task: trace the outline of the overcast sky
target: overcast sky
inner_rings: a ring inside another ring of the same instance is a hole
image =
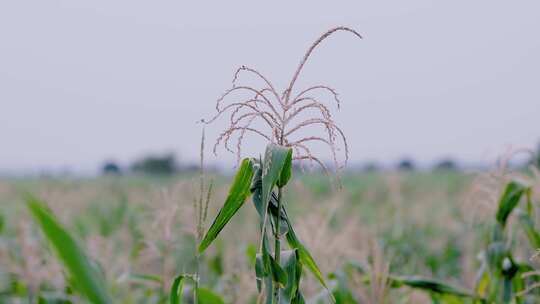
[[[342,110],[334,116],[348,136],[352,161],[376,160],[389,163],[407,155],[425,163],[449,156],[469,162],[484,161],[509,147],[534,147],[540,138],[540,1],[524,1],[329,1],[213,1],[126,1],[94,0],[87,1],[0,1],[0,171],[69,168],[73,170],[95,170],[104,159],[113,158],[124,164],[145,153],[171,151],[178,154],[181,160],[197,159],[200,127],[195,121],[213,114],[216,97],[230,87],[232,74],[239,65],[245,64],[256,68],[270,78],[281,90],[287,83],[307,47],[324,31],[339,24],[353,27],[365,37],[361,41],[346,33],[338,33],[320,45],[305,68],[298,85],[328,84],[339,91],[343,103]],[[225,126],[222,122],[208,127],[209,141]],[[254,153],[262,149],[258,141],[248,141],[247,152]],[[235,159],[222,152],[217,162]]]

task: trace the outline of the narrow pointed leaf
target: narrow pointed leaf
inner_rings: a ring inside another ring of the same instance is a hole
[[[413,288],[420,289],[430,292],[460,297],[475,298],[473,299],[479,298],[474,292],[460,287],[456,287],[437,280],[425,278],[417,276],[390,276],[389,280],[391,285],[394,287],[399,287],[403,285]]]
[[[280,176],[277,182],[277,186],[280,187],[284,187],[288,182],[292,176],[292,149],[288,149],[288,152],[286,156],[285,162],[282,168]]]
[[[262,166],[262,189],[261,200],[264,204],[268,203],[272,189],[276,184],[278,180],[281,176],[283,169],[288,161],[291,157],[292,153],[290,148],[285,147],[274,144],[268,144],[266,150],[264,160]],[[287,174],[286,173],[284,177],[285,179]]]
[[[252,200],[262,222],[265,213],[264,210],[264,205],[262,202],[262,166],[260,162],[257,162],[254,166],[255,171],[254,176],[252,180],[252,185],[250,189],[252,193]]]
[[[170,298],[170,304],[181,304],[182,301],[183,285],[186,277],[183,275],[178,275],[174,280],[172,285],[171,286],[169,300]]]
[[[281,266],[287,274],[288,281],[286,287],[280,290],[280,299],[281,303],[285,304],[289,303],[293,303],[294,299],[298,297],[300,281],[302,269],[298,256],[298,250],[287,250],[281,252],[281,256],[280,260]]]
[[[484,297],[488,294],[488,290],[490,285],[490,280],[491,282],[490,276],[487,270],[487,266],[483,266],[480,272],[479,273],[477,282],[475,288],[476,293],[480,296]]]
[[[496,216],[497,221],[504,227],[506,223],[508,217],[519,202],[523,194],[527,191],[527,187],[517,182],[513,181],[507,185],[503,194],[500,199],[498,208]]]
[[[270,262],[273,280],[278,285],[280,289],[285,288],[288,282],[288,276],[286,272],[282,269],[281,265],[278,264],[274,258],[270,256]]]
[[[258,292],[260,293],[262,288],[262,283],[264,279],[266,276],[266,274],[263,263],[262,256],[261,254],[257,254],[255,260],[255,266],[256,280]]]
[[[328,286],[318,266],[308,250],[300,241],[296,235],[289,220],[287,217],[288,231],[286,235],[287,241],[290,247],[297,250],[299,259],[302,265],[306,266],[319,282],[323,287],[329,291]],[[332,296],[330,292],[331,299],[334,300]]]
[[[262,254],[258,254],[256,257],[256,276],[258,292],[260,293],[263,291],[262,287],[264,287],[264,291],[266,299],[265,304],[272,304],[273,280],[271,274],[265,268],[265,264],[263,260]]]
[[[520,221],[522,227],[525,231],[532,247],[536,249],[540,247],[540,235],[536,229],[535,229],[533,220],[532,219],[529,215],[528,213],[520,212],[519,217],[519,223]]]
[[[198,304],[225,304],[225,302],[222,297],[215,293],[209,289],[202,287],[198,289]]]
[[[0,213],[0,233],[1,235],[4,229],[5,223],[5,221],[4,216]]]
[[[151,274],[130,274],[129,276],[129,280],[134,281],[143,281],[150,282],[158,284],[163,284],[163,280],[160,276]]]
[[[256,209],[260,217],[263,222],[265,213],[264,210],[264,205],[262,202],[262,169],[260,166],[256,166],[255,172],[251,189],[252,195],[252,199]],[[270,196],[270,200],[267,205],[268,207],[268,212],[272,217],[272,224],[275,225],[277,218],[277,204],[277,196],[273,190]],[[288,227],[287,226],[285,216],[284,209],[283,207],[279,215],[281,220],[280,227],[280,235],[284,235],[287,231]]]
[[[286,234],[288,232],[288,228],[286,215],[284,207],[283,198],[282,201],[282,207],[280,211],[281,212],[278,212],[278,198],[277,194],[273,191],[271,194],[271,198],[268,207],[269,213],[271,214],[272,218],[272,225],[275,226],[277,222],[278,220],[278,214],[279,214],[280,228],[279,234],[282,236]],[[273,230],[275,231],[275,227],[274,228]]]
[[[304,298],[302,294],[300,293],[302,292],[298,292],[296,296],[292,299],[291,304],[304,304],[306,303]]]
[[[224,227],[244,203],[247,198],[250,194],[250,190],[252,179],[254,174],[253,165],[250,159],[244,159],[235,177],[227,198],[225,202],[205,236],[201,242],[198,249],[199,253],[203,252],[216,238]]]
[[[27,199],[27,204],[32,216],[39,226],[53,248],[57,256],[61,261],[69,274],[70,278],[77,290],[91,302],[98,304],[112,303],[104,283],[104,279],[81,248],[45,205],[45,204],[32,196]]]
[[[509,249],[507,245],[504,241],[497,241],[489,244],[486,251],[487,264],[491,271],[502,271],[502,267],[504,259],[510,254]]]
[[[249,244],[246,248],[246,256],[248,260],[248,263],[250,267],[255,267],[256,257],[257,253],[257,249],[253,244]]]

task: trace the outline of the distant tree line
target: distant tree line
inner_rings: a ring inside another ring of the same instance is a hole
[[[168,154],[160,156],[150,155],[134,162],[131,166],[131,171],[137,173],[147,174],[154,175],[171,175],[176,172],[178,167],[177,165],[175,156],[172,154]]]
[[[148,155],[137,160],[124,169],[116,162],[111,160],[104,162],[101,168],[102,175],[140,174],[149,175],[172,175],[181,172],[192,172],[198,170],[199,166],[196,164],[179,164],[174,154],[168,153],[169,154],[155,155]]]
[[[456,171],[460,170],[460,167],[456,161],[450,158],[444,158],[439,161],[434,163],[431,167],[431,171]],[[411,158],[406,157],[397,162],[394,167],[385,168],[388,170],[392,170],[404,172],[410,172],[419,170],[419,169],[415,161]],[[361,171],[366,172],[375,172],[380,171],[386,169],[380,165],[375,162],[368,162],[361,167]]]
[[[108,161],[104,162],[101,168],[102,175],[119,175],[129,173],[153,175],[170,175],[181,172],[193,172],[199,170],[199,165],[194,163],[186,164],[179,164],[174,155],[170,153],[159,155],[148,155],[137,160],[125,169],[123,169],[114,161]],[[432,171],[457,171],[461,169],[457,161],[450,158],[444,158],[430,166]],[[393,169],[404,172],[409,172],[419,170],[413,158],[402,158]],[[384,168],[375,162],[367,162],[362,166],[356,168],[363,172],[377,172]],[[540,143],[536,152],[532,158],[526,163],[540,168]],[[295,171],[301,171],[299,166],[295,163]]]
[[[101,170],[104,175],[119,175],[121,174],[121,170],[119,166],[113,161],[106,161],[103,165]]]
[[[179,164],[173,154],[167,154],[163,155],[150,155],[140,158],[124,169],[114,161],[110,160],[103,163],[101,169],[102,175],[144,174],[145,175],[171,175],[182,172],[193,172],[199,170],[199,164]],[[409,158],[404,158],[396,164],[395,170],[405,172],[409,172],[417,170],[416,162]],[[444,159],[434,165],[432,170],[443,171],[459,170],[457,164],[452,159]],[[382,167],[375,162],[369,162],[359,169],[364,172],[376,172],[382,170]],[[295,171],[302,171],[299,165],[295,164]]]

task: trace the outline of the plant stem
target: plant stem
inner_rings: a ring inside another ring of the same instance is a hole
[[[200,145],[200,165],[199,184],[200,188],[199,199],[195,204],[195,213],[198,213],[198,217],[196,230],[195,235],[196,240],[195,249],[195,259],[196,265],[194,281],[193,303],[196,304],[198,303],[198,298],[200,263],[200,254],[197,248],[197,244],[200,244],[203,238],[204,232],[204,222],[206,218],[206,213],[211,191],[211,184],[207,195],[206,205],[203,213],[203,199],[205,188],[204,154],[205,134],[205,130],[203,126]]]
[[[280,265],[281,246],[280,229],[280,218],[282,202],[282,189],[280,186],[278,189],[277,209],[277,213],[275,227],[275,233],[274,258],[278,266],[279,265]],[[279,304],[280,300],[279,293],[279,286],[276,284],[274,287],[274,299],[273,303],[278,304]]]
[[[193,303],[196,304],[198,303],[198,298],[199,280],[199,276],[200,258],[199,253],[196,253],[196,267],[194,285],[193,299]]]

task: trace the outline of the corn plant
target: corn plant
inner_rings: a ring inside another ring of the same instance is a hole
[[[234,75],[233,87],[225,92],[218,100],[216,106],[217,114],[204,123],[210,123],[222,116],[229,114],[230,126],[221,133],[215,143],[214,150],[221,144],[230,152],[235,153],[240,164],[225,202],[199,246],[199,252],[203,252],[209,246],[244,203],[250,195],[260,219],[260,242],[256,259],[255,268],[259,293],[266,298],[266,303],[304,303],[304,298],[300,290],[300,281],[304,267],[310,270],[324,288],[328,288],[324,277],[309,251],[300,241],[295,232],[285,207],[284,190],[292,175],[292,160],[305,161],[319,165],[327,172],[328,168],[318,156],[314,155],[310,144],[316,142],[325,144],[331,152],[336,170],[342,169],[348,159],[348,147],[345,135],[332,119],[329,106],[324,102],[308,94],[320,91],[329,92],[339,109],[340,101],[335,90],[325,85],[315,85],[299,91],[294,95],[296,82],[305,64],[316,47],[324,40],[334,33],[340,31],[348,32],[362,38],[355,30],[345,27],[337,27],[326,32],[313,43],[302,59],[286,89],[280,94],[269,80],[256,70],[245,66],[240,67]],[[244,137],[247,132],[263,137],[268,143],[263,158],[245,158],[241,161],[241,151]],[[250,74],[262,82],[262,89],[237,83],[242,72]],[[250,95],[242,101],[226,102],[233,92],[242,92]],[[300,132],[311,127],[322,127],[322,134],[298,136]],[[344,147],[343,162],[338,161],[339,147]],[[266,131],[251,124],[258,121],[264,124]],[[288,250],[282,250],[282,239],[287,240]],[[236,148],[230,148],[230,141],[236,138]]]
[[[517,214],[519,225],[525,233],[532,248],[536,250],[540,247],[540,235],[534,224],[534,209],[532,201],[531,187],[516,181],[508,183],[501,197],[495,219],[490,240],[485,249],[481,254],[481,267],[479,271],[476,289],[478,294],[485,297],[488,303],[496,302],[501,303],[533,303],[539,300],[538,296],[533,293],[525,293],[527,286],[538,281],[538,277],[528,277],[524,274],[533,271],[532,265],[527,261],[517,261],[512,254],[512,239],[508,234],[508,219],[513,211]],[[520,203],[524,201],[524,205],[520,209]]]
[[[473,290],[453,285],[442,281],[420,276],[404,276],[392,274],[385,275],[387,287],[394,288],[407,287],[424,291],[429,294],[434,303],[490,303],[518,303],[522,304],[533,303],[538,303],[540,296],[538,288],[540,286],[539,271],[535,271],[530,261],[520,261],[515,258],[512,252],[515,234],[508,234],[509,218],[513,212],[517,218],[516,228],[521,228],[529,242],[531,249],[538,250],[540,246],[540,234],[535,224],[534,217],[535,213],[532,198],[532,188],[520,182],[512,181],[506,185],[500,198],[497,211],[490,229],[490,233],[483,251],[479,254],[480,266],[477,276],[477,281]],[[369,272],[366,266],[352,262],[346,264],[342,269],[332,274],[332,278],[335,283],[331,289],[339,303],[348,304],[362,303],[351,293],[350,286],[354,275],[361,275],[361,284],[369,284],[378,274]]]

